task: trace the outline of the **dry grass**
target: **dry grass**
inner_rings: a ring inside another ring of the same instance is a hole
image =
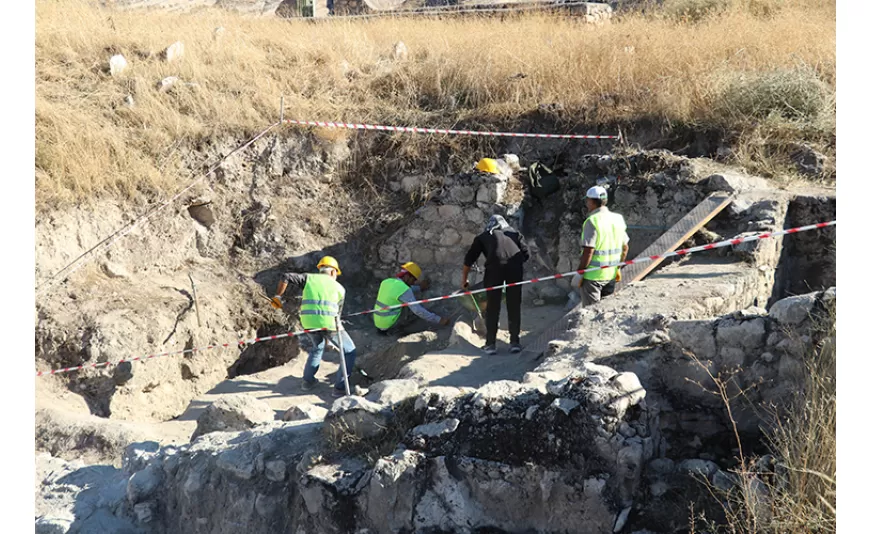
[[[316,23],[244,17],[214,9],[184,14],[143,11],[117,12],[96,8],[81,0],[37,0],[36,69],[37,205],[41,208],[102,196],[119,197],[153,196],[176,188],[182,176],[177,150],[225,133],[240,136],[256,132],[277,119],[280,95],[284,95],[287,117],[447,126],[455,124],[513,126],[542,104],[560,103],[563,110],[556,113],[560,127],[652,119],[657,122],[721,126],[751,134],[767,121],[739,107],[722,112],[721,97],[734,89],[733,80],[766,72],[809,71],[832,94],[835,87],[835,1],[769,0],[780,8],[767,11],[756,8],[761,0],[732,0],[727,10],[694,23],[658,14],[629,14],[604,27],[591,27],[563,17],[543,14],[499,18],[381,19]],[[160,51],[177,39],[185,42],[186,56],[171,65],[158,59]],[[131,65],[123,75],[114,79],[103,71],[112,53],[123,53]],[[168,93],[158,93],[154,84],[171,74],[196,85],[180,85]],[[408,61],[396,62],[389,57],[394,42],[402,40],[411,52]],[[823,116],[800,118],[797,134],[803,135],[806,124],[818,125]],[[833,136],[833,121],[814,132],[825,140]],[[136,100],[133,109],[123,105],[128,93]],[[793,135],[795,121],[786,118],[788,135]],[[223,26],[225,33],[216,40],[213,29]]]
[[[382,457],[391,454],[403,439],[409,430],[422,423],[422,415],[417,413],[414,408],[416,396],[398,403],[390,408],[391,416],[387,426],[381,434],[372,438],[361,438],[355,435],[346,427],[335,421],[326,427],[325,434],[326,440],[324,450],[325,457],[330,458],[345,456],[352,456],[363,459],[373,466]]]

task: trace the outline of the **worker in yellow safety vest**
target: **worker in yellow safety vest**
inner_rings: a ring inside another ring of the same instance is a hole
[[[585,201],[588,215],[584,223],[581,238],[583,248],[580,260],[579,270],[623,262],[627,256],[629,238],[626,231],[626,224],[622,216],[607,209],[607,190],[600,186],[594,186],[587,190]],[[583,273],[582,278],[578,275],[572,282],[579,289],[582,306],[587,307],[600,301],[603,290],[608,284],[622,280],[619,268],[611,267]]]
[[[429,287],[428,281],[421,280],[422,270],[415,262],[407,262],[401,266],[401,270],[393,277],[383,280],[380,285],[374,308],[373,319],[376,327],[380,333],[387,334],[396,329],[406,326],[414,320],[414,315],[430,323],[445,326],[449,324],[449,319],[441,317],[425,308],[420,304],[415,304],[405,307],[384,309],[404,303],[413,302],[420,299],[420,293]]]
[[[356,357],[356,350],[353,341],[345,330],[337,331],[345,297],[345,289],[336,279],[341,273],[337,260],[330,256],[324,256],[317,265],[319,273],[303,274],[289,272],[284,274],[277,288],[276,295],[271,299],[273,307],[282,308],[283,304],[282,297],[289,285],[302,290],[302,299],[299,314],[301,324],[304,329],[313,331],[302,334],[299,338],[300,346],[308,352],[308,358],[304,368],[302,390],[307,392],[317,385],[315,375],[319,368],[326,343],[343,348],[347,375],[350,376]],[[345,389],[343,377],[340,372],[333,391],[333,397],[340,397],[344,395]]]

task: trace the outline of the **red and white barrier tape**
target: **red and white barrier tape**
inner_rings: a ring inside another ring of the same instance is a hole
[[[159,357],[184,354],[191,354],[217,348],[227,348],[234,345],[242,346],[254,344],[260,342],[273,340],[297,336],[305,333],[321,331],[326,329],[313,329],[268,336],[264,336],[246,340],[242,340],[232,343],[217,344],[196,348],[166,352],[144,356],[118,360],[113,362],[102,362],[40,372],[36,374],[37,377],[70,372],[88,368],[96,368],[112,366],[127,362],[139,361],[143,361]]]
[[[732,239],[714,243],[608,265],[595,267],[505,284],[440,296],[392,306],[372,309],[342,316],[346,318],[370,314],[375,312],[406,307],[415,304],[422,304],[451,299],[488,291],[557,279],[607,268],[618,267],[657,260],[665,257],[683,256],[690,253],[704,251],[801,232],[835,226],[837,221],[830,221],[774,232],[766,232],[758,235]],[[296,336],[306,333],[325,330],[305,330],[238,341],[232,343],[216,344],[203,347],[162,353],[139,357],[124,359],[113,362],[103,362],[47,371],[37,372],[36,377],[70,372],[88,368],[106,367],[126,362],[142,361],[164,356],[183,354],[190,354],[207,350],[235,345],[249,345],[260,342]]]
[[[234,149],[188,185],[172,197],[116,231],[80,255],[64,267],[51,275],[36,288],[37,296],[51,287],[58,281],[61,274],[70,269],[63,278],[66,278],[86,264],[84,260],[100,249],[106,250],[116,241],[130,233],[137,227],[145,223],[161,210],[171,204],[194,186],[213,172],[225,161],[231,156],[253,144],[281,122],[276,122],[243,144]]]
[[[50,288],[61,279],[69,276],[87,263],[85,259],[91,257],[98,251],[107,249],[114,243],[148,221],[161,210],[175,201],[203,179],[213,172],[229,157],[253,144],[281,122],[280,121],[271,125],[243,144],[233,150],[192,182],[173,196],[105,238],[43,281],[36,289],[37,296]],[[620,139],[620,136],[605,135],[542,134],[441,129],[342,123],[336,122],[308,121],[285,119],[284,122],[291,124],[337,128],[417,133],[502,137],[553,138],[570,139]]]
[[[298,125],[336,128],[412,133],[418,133],[496,137],[546,138],[557,139],[620,139],[620,135],[595,135],[561,134],[521,133],[446,129],[377,125],[334,122],[310,121],[289,119],[284,119],[285,123]]]
[[[836,221],[831,221],[774,232],[766,232],[758,235],[732,239],[710,244],[675,251],[653,256],[635,259],[619,263],[594,267],[517,282],[488,287],[470,291],[465,291],[450,295],[446,295],[387,307],[373,309],[342,316],[349,317],[370,314],[375,312],[405,307],[415,304],[422,304],[455,298],[493,290],[558,279],[612,267],[618,267],[657,260],[662,258],[685,255],[689,253],[710,250],[727,246],[737,245],[743,243],[832,226],[836,225]]]

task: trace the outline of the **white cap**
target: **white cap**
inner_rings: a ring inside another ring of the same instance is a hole
[[[598,186],[593,186],[587,190],[586,198],[599,199],[608,199],[607,191],[604,187]]]

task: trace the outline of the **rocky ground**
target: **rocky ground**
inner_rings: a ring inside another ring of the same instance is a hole
[[[716,403],[692,385],[706,381],[704,367],[735,372],[742,385],[759,384],[745,400],[755,405],[780,401],[798,384],[799,344],[814,341],[816,320],[836,298],[833,258],[817,252],[819,242],[834,245],[834,230],[823,230],[814,239],[769,240],[680,259],[589,309],[572,309],[567,281],[525,285],[523,314],[525,353],[484,356],[469,313],[452,300],[433,304],[433,310],[459,320],[452,328],[410,333],[399,339],[381,339],[363,317],[347,324],[360,350],[355,395],[335,402],[326,383],[306,395],[298,389],[305,355],[288,339],[37,379],[37,532],[285,532],[573,531],[579,523],[589,532],[681,530],[695,472],[722,486],[728,485],[729,430]],[[535,200],[510,157],[503,157],[503,174],[484,181],[471,175],[399,177],[389,184],[374,215],[368,199],[349,193],[334,171],[351,153],[346,143],[301,136],[277,139],[224,166],[212,186],[196,190],[149,226],[60,284],[52,305],[38,304],[37,369],[49,369],[295,330],[293,302],[284,316],[265,302],[282,270],[309,271],[320,254],[333,254],[342,262],[350,312],[370,307],[378,280],[409,258],[421,263],[436,295],[456,290],[462,254],[491,214],[500,213],[525,232],[534,251],[526,275],[539,276],[577,268],[582,192],[602,176],[621,176],[613,204],[630,226],[632,258],[658,237],[647,228],[672,226],[712,190],[733,193],[734,200],[693,242],[835,219],[835,197],[823,188],[789,190],[708,161],[678,157],[662,151],[570,156],[557,192]],[[77,208],[37,223],[37,278],[55,271],[126,217],[122,209],[108,205],[98,218]],[[765,424],[747,405],[738,415],[740,430],[756,434]],[[327,352],[321,373],[324,380],[336,373],[335,353]],[[327,198],[342,210],[338,215],[312,207]],[[791,297],[800,286],[814,293]]]

